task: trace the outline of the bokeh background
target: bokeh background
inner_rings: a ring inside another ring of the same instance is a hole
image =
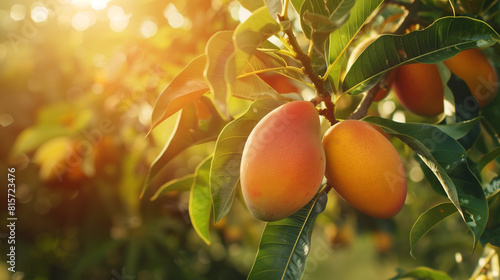
[[[212,245],[208,246],[197,236],[189,221],[187,192],[172,192],[154,201],[139,198],[150,165],[168,140],[176,124],[176,115],[166,121],[146,137],[155,100],[172,78],[192,59],[203,52],[207,40],[217,31],[234,29],[249,13],[235,1],[223,0],[156,1],[106,0],[101,1],[69,0],[2,0],[0,4],[0,171],[6,177],[8,167],[16,167],[16,274],[7,271],[6,180],[0,192],[0,248],[0,279],[142,279],[245,279],[252,265],[264,224],[251,216],[241,200],[236,200],[229,215],[212,228]],[[349,207],[331,192],[326,212],[318,217],[304,279],[389,279],[397,274],[397,270],[425,265],[457,275],[471,275],[482,250],[472,251],[472,237],[458,217],[453,216],[435,229],[419,243],[414,260],[409,254],[408,232],[419,214],[444,199],[433,193],[417,163],[407,150],[406,166],[410,181],[407,205],[393,220],[381,221],[368,218]],[[199,163],[214,150],[214,141],[195,146],[179,154],[170,164],[163,178],[172,179],[191,174]],[[402,118],[394,102],[389,99],[379,108]],[[233,100],[234,115],[243,113],[249,101]],[[499,172],[493,166],[489,177]]]

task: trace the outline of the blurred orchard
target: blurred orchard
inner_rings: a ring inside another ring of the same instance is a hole
[[[235,198],[231,212],[215,225],[210,226],[210,246],[200,238],[191,224],[189,212],[190,181],[186,180],[214,150],[217,134],[209,136],[209,125],[224,126],[228,120],[203,123],[203,112],[212,117],[209,97],[198,99],[190,110],[198,110],[197,134],[188,125],[178,121],[179,111],[150,132],[153,107],[159,95],[188,62],[204,52],[208,39],[218,31],[234,29],[251,14],[237,2],[228,0],[169,0],[165,1],[83,0],[2,0],[0,4],[0,150],[2,175],[11,167],[16,167],[16,274],[7,270],[7,230],[5,226],[7,190],[1,186],[0,279],[111,279],[115,280],[130,279],[245,279],[252,267],[265,223],[253,218],[239,194]],[[302,279],[389,279],[401,272],[424,266],[443,271],[458,280],[482,269],[481,262],[490,261],[494,250],[473,249],[468,230],[459,219],[446,219],[423,238],[411,257],[408,236],[413,224],[423,210],[443,201],[443,197],[434,194],[420,164],[400,142],[394,142],[404,159],[408,180],[408,193],[403,210],[392,219],[382,220],[371,218],[355,210],[332,192],[326,210],[317,218],[306,270]],[[175,189],[150,200],[151,193],[140,197],[152,165],[176,129],[186,125],[185,147],[172,152],[168,162],[149,183],[152,189],[160,189],[165,182],[176,180]],[[404,110],[393,93],[369,109],[383,117],[402,122],[423,119]],[[269,84],[281,93],[301,92],[304,96],[312,96],[312,90],[287,80],[267,79]],[[230,97],[229,116],[241,116],[252,101]],[[352,97],[337,104],[338,116],[342,118],[355,107],[359,99]],[[498,164],[494,160],[481,174],[489,181],[498,175]],[[498,57],[492,49],[487,51],[497,66]]]

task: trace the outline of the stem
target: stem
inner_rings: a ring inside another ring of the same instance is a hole
[[[290,70],[295,71],[301,74],[304,74],[301,68],[296,67],[292,66],[285,66],[283,67],[267,68],[265,69],[257,70],[250,72],[244,73],[238,76],[237,75],[237,79],[254,75],[254,74],[258,74],[272,71],[283,70]]]
[[[300,61],[303,66],[302,70],[305,75],[310,79],[316,89],[317,95],[321,97],[325,103],[326,109],[320,110],[320,114],[324,116],[329,120],[332,125],[337,122],[334,115],[334,105],[331,100],[331,95],[325,87],[322,77],[317,74],[314,70],[312,66],[311,59],[308,55],[304,53],[299,44],[294,34],[292,28],[284,30],[284,32],[287,36],[288,41],[294,52],[296,53],[295,58]],[[287,19],[278,15],[278,20],[283,21]]]
[[[289,4],[290,1],[288,0],[284,0],[284,2],[280,18],[287,19],[288,19],[288,11],[287,13]]]

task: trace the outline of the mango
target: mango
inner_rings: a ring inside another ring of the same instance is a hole
[[[477,49],[470,49],[461,52],[444,62],[445,65],[458,77],[465,81],[471,92],[478,102],[480,107],[483,108],[493,100],[498,89],[498,79],[495,67],[493,66],[484,53]]]
[[[426,117],[433,117],[438,115],[444,111],[444,90],[440,74],[437,66],[433,64],[414,63],[401,66],[395,69],[395,75],[393,85],[397,98],[404,107],[415,114]]]
[[[314,105],[308,101],[293,101],[276,108],[260,120],[249,135],[243,150],[240,168],[240,180],[242,192],[245,202],[251,213],[257,218],[264,221],[275,221],[288,217],[302,208],[313,198],[320,188],[324,176],[326,159],[321,141],[319,115]]]
[[[388,139],[369,124],[358,120],[347,120],[338,123],[328,129],[325,134],[322,141],[326,157],[326,169],[325,174],[328,181],[339,195],[347,202],[360,211],[372,217],[384,219],[389,218],[398,213],[404,204],[407,191],[406,175],[403,163],[396,149]]]

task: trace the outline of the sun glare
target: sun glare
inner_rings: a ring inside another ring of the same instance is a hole
[[[82,6],[82,7],[86,6],[90,6],[95,10],[102,10],[106,8],[107,8],[107,4],[111,1],[109,0],[72,0],[71,3],[72,4],[75,6]]]
[[[183,27],[185,23],[185,19],[183,15],[181,14],[173,3],[169,3],[165,9],[163,15],[164,13],[164,16],[167,20],[170,26],[176,29],[179,28]]]
[[[20,21],[24,19],[26,15],[26,8],[24,5],[20,4],[15,4],[11,7],[10,16],[11,18],[16,21]]]

